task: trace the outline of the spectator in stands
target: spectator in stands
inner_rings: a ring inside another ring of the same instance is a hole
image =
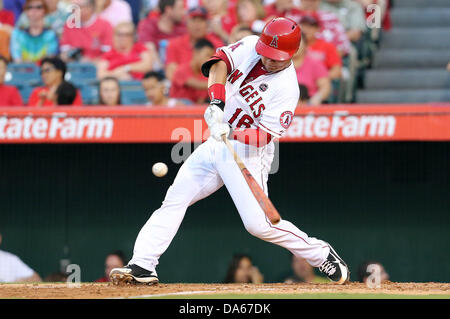
[[[56,91],[63,82],[67,67],[65,63],[61,59],[57,57],[51,58],[44,58],[41,62],[41,76],[44,86],[36,88],[31,93],[28,103],[29,106],[55,106],[57,100],[56,95]],[[81,106],[82,104],[82,99],[79,90],[77,90],[76,98],[72,105]]]
[[[302,29],[305,41],[307,45],[307,53],[310,57],[323,63],[328,71],[328,75],[330,79],[340,79],[342,72],[342,60],[337,51],[336,47],[331,43],[324,41],[323,39],[317,38],[317,34],[320,29],[318,17],[314,14],[312,14],[303,16],[300,23]]]
[[[0,0],[0,30],[3,30],[11,32],[14,26],[14,13],[11,11],[4,9],[3,2],[3,0]]]
[[[329,283],[330,281],[326,278],[315,275],[314,268],[304,259],[299,257],[295,257],[292,253],[291,255],[291,266],[293,274],[292,276],[285,279],[284,283]]]
[[[145,92],[148,101],[147,106],[165,106],[172,107],[178,105],[183,105],[193,103],[188,100],[177,99],[173,98],[169,98],[167,95],[168,88],[166,79],[163,73],[159,72],[153,71],[146,73],[142,82],[142,86]]]
[[[250,256],[243,254],[238,254],[233,256],[232,260],[229,265],[225,279],[223,283],[252,283],[256,284],[263,283],[264,277],[256,266],[254,266],[250,257]]]
[[[238,25],[234,27],[232,32],[230,35],[229,40],[230,38],[230,43],[235,43],[247,36],[251,35],[255,35],[255,34],[248,26],[244,25]]]
[[[24,4],[25,4],[25,0],[3,0],[4,9],[13,12],[14,16],[14,23],[16,23],[16,22],[23,10]]]
[[[214,35],[212,34],[208,34],[208,17],[207,10],[203,7],[195,7],[189,11],[187,22],[188,33],[180,37],[174,38],[169,41],[166,60],[166,75],[169,80],[172,80],[174,72],[177,68],[177,66],[188,61],[191,61],[193,53],[193,47],[197,40],[204,38],[208,39],[213,44],[215,48],[223,46],[223,42]]]
[[[177,98],[184,98],[188,99],[194,103],[203,103],[207,102],[209,97],[207,92],[208,86],[208,79],[202,75],[201,68],[202,64],[208,60],[215,52],[213,44],[206,39],[200,39],[195,43],[193,56],[190,62],[178,65],[175,71],[170,92],[170,97]]]
[[[65,81],[63,81],[58,87],[56,90],[55,95],[55,105],[62,106],[69,106],[73,105],[77,97],[77,89],[74,85],[69,82]]]
[[[386,272],[384,267],[380,262],[374,261],[367,261],[363,263],[358,267],[358,281],[361,282],[366,283],[369,277],[373,274],[375,275],[376,273],[380,275],[380,283],[387,281],[390,278],[388,273]],[[375,265],[374,270],[377,265],[379,267],[376,272],[375,272],[368,267],[370,266],[374,267]],[[369,271],[371,270],[372,272]]]
[[[95,62],[105,53],[111,50],[113,34],[113,29],[109,23],[95,14],[95,0],[72,0],[72,4],[80,6],[80,27],[74,27],[74,21],[69,21],[65,24],[61,40],[61,55],[64,61],[79,60],[89,62]]]
[[[27,265],[17,256],[11,253],[1,250],[0,251],[0,283],[13,282],[38,282],[42,281],[41,277],[32,269]],[[2,241],[2,236],[0,232],[0,245]]]
[[[99,105],[108,106],[117,106],[121,105],[121,89],[119,81],[114,77],[105,77],[99,82],[99,86],[98,90],[99,94]]]
[[[273,3],[265,6],[266,20],[269,20],[276,17],[284,17],[292,19],[298,23],[302,15],[302,13],[294,4],[293,0],[275,0]]]
[[[308,15],[315,14],[318,19],[320,27],[320,32],[317,37],[327,42],[331,42],[336,47],[338,51],[341,56],[345,56],[349,54],[351,49],[351,44],[348,38],[344,28],[335,14],[331,12],[327,12],[319,9],[322,0],[302,0],[299,8],[303,11],[302,15]]]
[[[138,36],[139,42],[146,44],[151,43],[159,50],[163,50],[162,54],[165,55],[165,45],[167,45],[167,40],[186,34],[186,25],[183,20],[185,13],[184,3],[183,0],[159,0],[158,5],[160,14],[158,18],[150,15],[139,22],[138,29]]]
[[[62,33],[65,22],[66,23],[67,19],[71,13],[70,6],[67,2],[60,0],[44,0],[47,6],[47,13],[44,19],[45,26],[51,29],[60,37]],[[19,18],[17,22],[17,26],[25,29],[29,27],[29,22],[28,18],[26,14],[22,13]]]
[[[132,23],[132,15],[131,8],[128,2],[121,0],[95,0],[96,6],[96,11],[99,17],[109,22],[112,27],[114,27],[122,23]]]
[[[0,106],[23,106],[23,101],[21,96],[17,88],[13,86],[5,85],[4,84],[5,77],[7,70],[8,61],[5,57],[0,55]]]
[[[135,41],[136,36],[134,24],[130,22],[126,22],[117,25],[114,30],[113,46],[112,50],[103,55],[97,65],[97,74],[100,79],[106,76],[113,77],[122,80],[142,79],[145,73],[151,71],[157,55],[156,51],[151,51],[141,43]]]
[[[10,36],[14,26],[14,14],[10,11],[3,8],[3,0],[0,0],[0,55],[10,60]]]
[[[107,255],[105,261],[105,267],[104,272],[105,276],[98,279],[94,282],[106,282],[110,281],[109,278],[109,274],[113,268],[120,268],[126,265],[126,260],[125,256],[123,252],[119,250],[112,252]]]
[[[360,4],[352,0],[324,0],[321,4],[320,9],[325,11],[334,13],[336,15],[343,26],[345,28],[348,39],[353,42],[358,42],[367,28],[366,26],[365,15],[363,9]]]
[[[328,76],[328,72],[324,64],[320,61],[314,59],[307,55],[307,38],[303,38],[301,47],[293,57],[293,61],[297,74],[299,84],[303,84],[308,90],[309,99],[308,104],[315,106],[322,104],[329,96],[331,92],[331,82]]]
[[[310,98],[309,94],[308,89],[305,85],[301,84],[299,84],[299,89],[300,93],[298,105],[296,106],[304,106],[308,103]]]
[[[257,33],[261,33],[265,24],[264,20],[266,15],[265,10],[260,0],[238,0],[236,8],[237,14],[237,18],[239,25],[244,25],[250,28],[252,32]],[[234,42],[230,40],[230,44]]]
[[[209,0],[205,2],[205,6],[208,12],[209,18],[209,23],[210,31],[216,35],[225,43],[229,43],[229,35],[231,32],[233,27],[237,24],[237,20],[236,11],[234,7],[229,7],[229,0]]]
[[[11,35],[10,49],[12,59],[16,62],[36,62],[47,56],[53,56],[57,55],[59,51],[58,44],[58,37],[54,31],[45,27],[44,22],[44,18],[47,12],[47,6],[44,0],[27,0],[25,3],[24,10],[29,22],[29,26],[27,29],[15,28],[14,29]]]

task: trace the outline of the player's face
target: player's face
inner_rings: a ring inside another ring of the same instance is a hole
[[[279,61],[275,60],[262,56],[261,55],[261,59],[262,63],[268,72],[276,72],[282,70],[291,64],[291,60],[283,61]]]

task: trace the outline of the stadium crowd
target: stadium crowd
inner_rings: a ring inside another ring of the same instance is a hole
[[[207,80],[201,73],[200,67],[219,47],[236,42],[246,36],[260,33],[268,20],[280,16],[291,18],[300,24],[303,32],[302,46],[292,60],[297,71],[301,95],[299,103],[314,105],[339,102],[355,102],[354,91],[362,82],[365,68],[370,67],[371,57],[380,36],[379,30],[368,29],[366,19],[370,19],[371,10],[365,8],[377,3],[382,10],[382,26],[386,31],[390,29],[389,8],[390,0],[142,0],[0,0],[0,106],[4,106],[107,105],[133,105],[162,106],[189,105],[208,102]]]

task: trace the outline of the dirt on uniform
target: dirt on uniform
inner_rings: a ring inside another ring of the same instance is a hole
[[[64,283],[5,284],[0,284],[0,298],[52,299],[134,298],[139,297],[149,297],[153,296],[168,297],[180,295],[194,295],[235,294],[268,294],[266,298],[271,298],[271,294],[294,294],[317,293],[347,293],[351,294],[366,293],[406,295],[450,295],[450,283],[400,283],[388,282],[382,284],[381,288],[368,288],[364,283],[351,283],[341,286],[333,284],[221,284],[160,284],[152,286],[146,286],[124,285],[118,286],[108,283],[83,283],[78,287],[69,287]]]

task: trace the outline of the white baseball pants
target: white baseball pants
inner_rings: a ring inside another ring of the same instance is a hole
[[[326,259],[329,253],[329,245],[325,242],[309,236],[288,221],[282,219],[277,225],[272,225],[259,205],[224,142],[218,142],[211,137],[193,152],[181,167],[173,183],[169,188],[161,207],[153,213],[139,233],[135,242],[133,258],[128,262],[150,270],[155,270],[159,258],[167,249],[178,230],[188,207],[196,202],[208,196],[225,185],[238,211],[246,229],[249,233],[261,239],[281,246],[287,249],[296,256],[306,259],[312,266],[317,267]],[[273,154],[267,154],[262,148],[258,149],[235,141],[230,141],[252,175],[267,194],[267,181]]]

